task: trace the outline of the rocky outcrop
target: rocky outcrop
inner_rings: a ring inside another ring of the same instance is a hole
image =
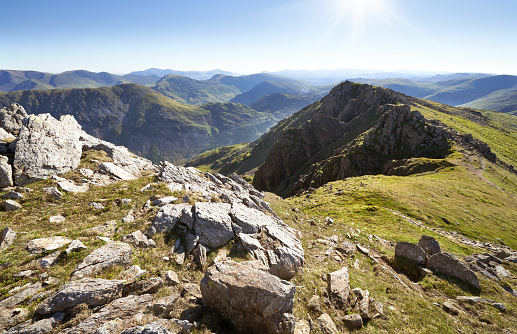
[[[111,242],[95,250],[86,257],[76,268],[72,275],[72,280],[77,280],[86,277],[91,277],[101,272],[105,269],[115,266],[129,267],[131,263],[132,248],[129,244],[121,242]]]
[[[24,120],[28,116],[25,110],[20,104],[15,103],[0,110],[0,128],[4,129],[8,133],[15,135],[18,134],[22,126]]]
[[[272,275],[232,261],[215,262],[206,272],[205,276],[201,282],[201,289],[204,305],[213,308],[219,312],[235,326],[235,330],[239,332],[260,333],[294,333],[295,320],[292,314],[294,300],[295,286]]]

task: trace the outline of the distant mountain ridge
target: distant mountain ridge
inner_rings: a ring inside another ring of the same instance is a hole
[[[204,80],[212,78],[215,75],[220,74],[234,76],[238,74],[227,71],[216,69],[208,71],[183,71],[168,69],[151,68],[146,70],[140,71],[134,71],[128,74],[130,75],[147,76],[151,75],[161,77],[172,74],[179,75],[199,80]]]

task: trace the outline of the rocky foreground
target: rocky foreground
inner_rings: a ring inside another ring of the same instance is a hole
[[[299,232],[285,224],[264,200],[266,196],[235,174],[230,177],[164,163],[157,165],[132,154],[126,149],[87,135],[71,116],[57,120],[49,115],[28,116],[19,104],[0,110],[0,179],[4,211],[24,212],[23,199],[31,194],[48,199],[48,205],[64,205],[76,196],[89,195],[88,211],[94,216],[109,209],[106,202],[96,198],[96,192],[113,184],[138,181],[146,174],[155,178],[138,191],[150,197],[143,206],[134,206],[132,198],[119,198],[116,205],[129,208],[127,215],[75,232],[71,228],[65,233],[41,230],[41,237],[24,240],[28,232],[18,225],[18,230],[12,229],[7,221],[0,235],[0,252],[8,257],[26,259],[23,270],[16,271],[5,265],[13,274],[3,275],[0,299],[0,331],[7,333],[168,333],[213,330],[205,325],[213,315],[228,324],[214,331],[248,333],[335,333],[362,328],[372,321],[389,319],[383,304],[362,286],[353,286],[348,267],[325,272],[322,278],[327,284],[323,300],[315,293],[308,302],[308,308],[318,312],[318,318],[299,318],[294,315],[295,297],[301,286],[295,286],[290,280],[304,273],[305,254]],[[461,281],[475,290],[485,289],[477,276],[482,275],[496,281],[510,274],[502,264],[517,261],[517,253],[506,247],[498,247],[495,255],[476,254],[464,259],[442,252],[437,240],[423,235],[418,244],[401,242],[391,245],[402,265],[417,266],[424,275],[440,274]],[[328,246],[326,255],[340,258],[357,252],[386,270],[404,286],[411,290],[374,250],[336,236],[314,241]],[[161,246],[168,255],[160,258],[160,270],[143,270],[145,256]],[[91,150],[102,152],[108,161],[94,161],[91,168],[80,167],[85,154]],[[456,302],[485,303],[503,313],[507,306],[494,300],[465,299]],[[51,227],[66,224],[67,217],[57,215],[47,218]],[[139,214],[151,218],[142,225],[134,225]],[[178,270],[201,274],[179,279]],[[444,304],[450,312],[460,312],[454,304]],[[39,181],[49,186],[30,188]],[[324,224],[330,226],[333,220],[329,217]],[[323,310],[335,310],[336,314],[329,314]],[[169,196],[160,196],[164,188]],[[66,277],[56,277],[65,271]]]

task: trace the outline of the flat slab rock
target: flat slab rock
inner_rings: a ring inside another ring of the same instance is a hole
[[[451,254],[444,252],[446,253],[438,253],[431,256],[427,262],[427,267],[430,269],[435,270],[439,272],[456,278],[471,285],[477,289],[481,289],[481,287],[478,278],[474,272],[458,259]]]
[[[44,315],[66,310],[81,303],[85,303],[89,306],[95,306],[107,304],[121,295],[124,283],[122,280],[110,280],[85,278],[80,280],[69,283],[63,286],[42,302],[36,311],[39,314]]]
[[[195,204],[195,219],[194,228],[201,244],[208,246],[210,248],[217,248],[225,245],[230,241],[236,237],[232,227],[232,221],[230,215],[231,205],[224,203],[199,202]]]
[[[32,254],[39,254],[48,251],[54,250],[62,247],[71,243],[73,240],[70,238],[62,236],[53,236],[51,237],[35,239],[31,240],[26,246],[28,251]]]
[[[282,280],[275,276],[267,273],[229,260],[219,262],[215,262],[206,272],[201,282],[201,289],[203,304],[216,310],[233,323],[237,332],[270,333],[294,333],[295,325],[295,319],[292,314],[294,301],[295,287],[292,283]]]
[[[76,268],[72,276],[72,280],[76,280],[85,277],[91,277],[110,267],[117,265],[127,267],[131,265],[132,248],[129,244],[121,242],[110,242],[105,245],[95,250],[86,257]]]

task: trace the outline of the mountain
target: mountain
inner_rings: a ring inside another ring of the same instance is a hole
[[[0,93],[0,105],[7,106],[13,103],[19,103],[31,114],[49,113],[56,118],[66,114],[72,114],[87,133],[95,136],[127,147],[134,152],[156,161],[163,160],[181,162],[204,151],[226,145],[230,145],[253,140],[266,131],[280,119],[270,112],[259,112],[243,105],[223,103],[212,103],[202,106],[184,105],[161,94],[150,88],[132,84],[121,84],[116,86],[91,89],[47,90],[41,91],[35,90]]]
[[[166,69],[151,68],[143,71],[135,71],[128,74],[128,75],[143,76],[156,76],[161,77],[172,74],[184,76],[198,80],[204,80],[212,78],[215,74],[231,75],[235,75],[235,73],[230,72],[217,69],[208,71],[181,71]]]
[[[492,93],[467,103],[461,106],[467,107],[481,109],[491,110],[508,114],[517,115],[517,89],[503,89]]]
[[[77,70],[64,72],[59,74],[55,74],[33,71],[24,71],[0,70],[0,91],[7,92],[25,90],[61,89],[72,88],[94,88],[108,86],[112,86],[124,82],[131,82],[139,84],[146,85],[156,82],[160,77],[155,76],[121,76],[115,75],[105,72],[96,73],[83,70]]]

